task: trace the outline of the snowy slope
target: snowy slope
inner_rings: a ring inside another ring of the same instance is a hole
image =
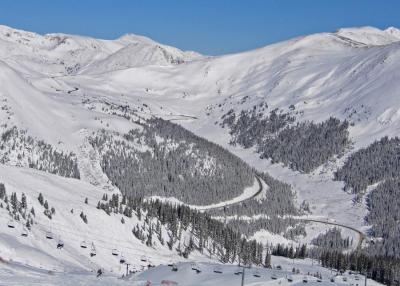
[[[364,227],[365,206],[352,206],[352,197],[341,190],[342,186],[341,182],[332,182],[332,168],[317,170],[314,174],[308,175],[300,174],[260,159],[250,150],[229,147],[228,130],[222,129],[214,123],[232,108],[236,113],[266,102],[271,110],[277,108],[287,111],[291,105],[296,107],[298,121],[311,120],[320,122],[332,116],[355,123],[350,128],[350,138],[354,144],[353,151],[365,146],[385,135],[396,136],[400,127],[400,103],[398,99],[400,44],[397,40],[397,30],[380,31],[370,28],[352,28],[333,33],[324,33],[301,37],[244,53],[204,59],[182,65],[165,68],[153,66],[127,69],[99,75],[62,78],[67,84],[79,86],[88,96],[100,94],[111,101],[122,96],[127,104],[134,104],[144,102],[151,107],[149,111],[161,116],[184,114],[194,116],[199,119],[180,120],[182,125],[198,134],[218,143],[228,148],[254,166],[292,184],[297,192],[299,203],[304,199],[311,203],[314,214],[344,222],[359,228]]]
[[[171,267],[164,265],[145,271],[139,274],[129,276],[125,279],[118,279],[107,274],[97,279],[94,273],[75,272],[67,273],[59,273],[57,272],[49,273],[35,269],[26,268],[19,265],[3,265],[0,269],[0,279],[10,285],[119,285],[126,285],[143,286],[152,285],[156,286],[161,285],[177,285],[196,286],[219,285],[223,286],[234,285],[240,285],[242,276],[233,274],[239,270],[238,266],[200,263],[195,264],[197,268],[201,269],[201,273],[193,272],[191,263],[179,263],[177,272],[172,272]],[[310,260],[303,261],[283,259],[274,256],[272,261],[275,266],[281,265],[282,270],[274,269],[253,268],[245,270],[245,285],[252,286],[279,285],[304,285],[303,280],[307,280],[307,284],[324,286],[329,285],[352,285],[364,283],[364,275],[346,273],[339,275],[326,269],[316,265]],[[322,281],[318,282],[312,275],[318,272],[322,277]],[[368,285],[382,285],[372,280],[368,279]],[[299,270],[299,274],[292,274],[293,267]],[[217,273],[213,272],[217,268],[223,273]],[[287,277],[292,278],[293,282],[288,282]],[[333,276],[334,282],[329,281]],[[256,278],[254,274],[260,275]]]
[[[58,265],[58,260],[72,269],[91,269],[93,264],[100,265],[109,259],[108,254],[99,254],[92,263],[86,256],[83,260],[79,245],[82,235],[68,233],[65,229],[86,230],[78,215],[70,216],[70,208],[84,208],[88,215],[115,227],[114,236],[122,238],[121,247],[130,246],[131,229],[110,218],[90,204],[97,203],[105,190],[118,191],[111,186],[99,167],[97,154],[88,146],[87,139],[91,133],[103,128],[124,133],[138,125],[117,112],[117,107],[126,106],[136,110],[136,114],[146,118],[153,115],[176,121],[197,134],[224,146],[260,171],[267,171],[276,178],[294,185],[299,205],[303,200],[309,201],[314,216],[326,218],[358,228],[364,228],[365,204],[353,206],[351,195],[342,192],[343,183],[332,181],[332,170],[343,161],[334,161],[331,166],[323,166],[311,174],[300,174],[280,165],[261,160],[254,150],[230,146],[228,130],[221,128],[216,122],[232,108],[236,113],[266,102],[271,110],[276,108],[288,111],[291,104],[296,108],[298,121],[312,120],[320,122],[332,116],[351,121],[350,136],[356,150],[385,135],[396,136],[400,129],[400,102],[398,95],[400,80],[400,31],[394,27],[384,30],[368,27],[342,29],[333,33],[323,33],[300,37],[244,53],[215,57],[206,57],[160,44],[144,37],[128,35],[115,40],[102,40],[78,36],[59,34],[41,35],[0,26],[0,131],[15,125],[37,138],[45,140],[60,149],[76,153],[81,169],[82,181],[62,179],[35,171],[0,166],[0,182],[4,181],[11,191],[26,192],[30,201],[36,203],[39,190],[56,205],[57,213],[53,222],[63,226],[58,235],[66,236],[73,244],[58,258],[59,253],[45,239],[33,240],[32,237],[43,237],[43,231],[49,228],[46,216],[41,218],[42,232],[37,231],[25,241],[20,237],[15,241],[9,238],[14,234],[8,229],[0,232],[2,245],[14,250],[0,255],[19,260],[22,264],[26,258],[20,249],[34,252],[37,259],[28,262],[35,265]],[[102,245],[101,237],[106,230],[97,222],[88,239]],[[147,248],[160,264],[173,254]],[[133,243],[132,257],[145,250],[139,243]],[[83,204],[83,197],[89,197],[89,207]],[[3,226],[7,217],[3,214],[0,218]],[[111,267],[120,271],[118,262]]]
[[[23,223],[15,221],[15,228],[7,227],[10,217],[5,208],[0,208],[0,258],[18,265],[59,272],[88,272],[102,268],[111,275],[121,275],[127,269],[118,261],[122,254],[131,265],[130,270],[140,270],[150,262],[156,265],[170,261],[183,261],[184,259],[175,252],[160,244],[155,237],[153,247],[147,247],[138,240],[132,233],[132,229],[137,223],[142,224],[135,215],[131,218],[125,217],[125,224],[120,223],[122,215],[118,214],[107,215],[104,211],[96,208],[97,203],[106,191],[103,189],[75,179],[68,179],[34,170],[0,165],[0,181],[4,183],[8,194],[16,192],[19,199],[22,193],[26,194],[28,206],[35,209],[34,225],[26,238],[21,235],[24,229]],[[55,208],[55,214],[50,221],[43,213],[43,208],[37,200],[40,192],[50,206]],[[202,261],[211,261],[207,257],[196,252],[191,255],[191,259]],[[93,242],[97,253],[95,257],[90,257],[90,249]],[[88,224],[84,223],[80,216],[82,210],[87,217]],[[61,239],[64,243],[64,248],[60,250],[56,248],[57,244]],[[53,239],[46,239],[47,232],[53,233]],[[117,249],[119,256],[112,256],[112,249]],[[80,248],[83,240],[87,243],[87,249]],[[147,262],[140,261],[142,256],[146,256]],[[88,204],[83,203],[88,197]]]

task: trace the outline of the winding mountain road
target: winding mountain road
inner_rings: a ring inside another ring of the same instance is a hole
[[[258,187],[257,191],[250,195],[249,196],[237,201],[234,199],[230,201],[220,203],[215,205],[216,206],[211,205],[205,206],[191,206],[194,208],[201,211],[208,211],[218,209],[223,209],[224,207],[228,207],[239,204],[252,199],[256,197],[261,193],[263,189],[263,185],[260,178],[257,176],[255,176],[256,182],[257,180]]]
[[[319,223],[327,225],[331,225],[340,227],[348,229],[357,233],[358,237],[358,241],[356,249],[360,249],[362,245],[362,242],[366,239],[366,235],[361,231],[353,227],[339,223],[331,222],[323,220],[313,219],[300,219],[301,221],[310,222]]]

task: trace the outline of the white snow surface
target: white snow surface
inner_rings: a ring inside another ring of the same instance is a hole
[[[36,171],[0,166],[0,180],[5,182],[10,191],[25,192],[32,202],[36,202],[37,192],[45,192],[51,204],[57,204],[57,214],[52,222],[63,225],[59,231],[62,236],[68,235],[65,229],[81,232],[85,227],[77,214],[70,216],[69,208],[81,209],[85,195],[91,203],[97,202],[105,190],[112,189],[106,177],[97,178],[99,171],[96,156],[85,143],[88,135],[102,128],[123,133],[138,126],[120,115],[103,109],[107,104],[126,105],[136,109],[141,116],[159,116],[176,122],[195,133],[227,148],[259,171],[268,171],[273,177],[292,184],[299,204],[304,200],[309,202],[314,215],[359,228],[367,228],[363,219],[367,211],[365,204],[353,206],[351,195],[342,191],[343,183],[332,181],[333,169],[343,163],[343,158],[321,167],[311,174],[302,174],[260,158],[252,149],[229,146],[229,132],[214,122],[231,109],[238,113],[261,103],[267,103],[270,111],[276,108],[286,110],[293,104],[299,113],[297,121],[310,120],[319,122],[333,116],[342,120],[347,119],[355,124],[349,130],[354,146],[344,157],[384,136],[397,136],[400,130],[400,102],[398,92],[400,88],[400,31],[393,27],[384,30],[368,27],[342,29],[336,32],[316,34],[300,37],[247,52],[215,57],[208,57],[162,45],[144,37],[128,35],[115,40],[102,40],[79,36],[60,34],[40,35],[0,25],[0,131],[15,125],[37,138],[45,141],[60,149],[77,153],[79,166],[85,170],[83,181],[63,179]],[[45,240],[33,240],[44,233],[32,233],[27,242],[12,234],[8,228],[0,231],[1,255],[13,259],[25,259],[21,249],[40,253],[29,264],[59,266],[58,261],[67,266],[89,269],[92,264],[76,253],[76,245],[61,255]],[[91,235],[98,237],[97,244],[106,243],[105,231],[122,240],[131,235],[129,227],[117,224],[92,206],[87,211],[90,225],[92,217],[107,223],[107,229],[90,227]],[[130,245],[139,253],[145,251],[163,253],[157,258],[160,263],[173,254],[145,248],[138,242],[122,241],[121,248]],[[93,263],[100,264],[109,257],[98,255]],[[3,226],[7,216],[3,214],[0,218]],[[43,230],[51,226],[45,223]]]
[[[19,199],[22,193],[26,194],[29,209],[34,206],[35,212],[34,224],[27,237],[20,236],[23,230],[22,222],[16,222],[16,228],[8,228],[7,224],[10,218],[5,208],[0,208],[0,261],[6,261],[47,271],[64,272],[81,272],[94,271],[101,267],[111,275],[119,275],[125,271],[125,265],[119,264],[119,259],[122,254],[131,265],[131,269],[140,270],[149,263],[140,261],[142,256],[156,265],[172,260],[177,262],[185,260],[163,245],[155,237],[153,247],[147,247],[143,244],[131,233],[136,224],[143,225],[134,214],[132,218],[125,217],[125,224],[121,223],[121,215],[117,214],[108,215],[102,210],[96,208],[98,202],[106,191],[102,188],[74,179],[69,179],[30,169],[0,165],[0,181],[4,183],[8,194],[15,191]],[[43,213],[44,208],[38,203],[39,192],[48,201],[49,207],[54,207],[56,212],[51,221]],[[202,261],[211,261],[205,256],[195,251],[191,259]],[[97,255],[91,258],[89,254],[92,242],[96,249]],[[60,239],[66,244],[62,250],[55,248]],[[87,216],[88,224],[84,223],[80,216],[81,211]],[[53,239],[46,239],[46,232],[53,232]],[[119,254],[116,258],[111,252],[116,248]],[[88,249],[82,249],[81,244],[85,240]],[[167,234],[164,229],[165,235],[163,239],[167,240]],[[83,203],[88,197],[88,204]]]
[[[152,286],[167,285],[202,286],[210,286],[219,285],[223,286],[240,285],[242,276],[233,274],[240,269],[238,266],[203,263],[196,263],[194,266],[202,271],[198,274],[192,270],[193,263],[177,263],[178,272],[172,272],[170,267],[166,265],[162,265],[145,271],[138,274],[130,275],[122,279],[111,275],[105,274],[96,279],[95,273],[80,272],[78,271],[68,273],[60,272],[49,272],[38,269],[29,268],[22,265],[10,263],[10,264],[0,264],[0,277],[2,285],[22,285],[26,286],[31,285],[116,285]],[[315,261],[308,260],[290,260],[279,257],[272,257],[273,268],[269,269],[254,267],[245,269],[245,276],[244,281],[246,286],[289,285],[304,285],[303,279],[307,279],[307,284],[324,286],[333,285],[354,285],[364,283],[364,275],[346,273],[340,275],[327,269],[317,265]],[[317,272],[321,274],[323,280],[319,282],[312,275]],[[372,280],[368,279],[367,284],[374,286],[380,284]],[[291,273],[293,268],[299,269],[300,273],[296,274]],[[287,277],[294,279],[292,282],[288,282]],[[334,282],[329,281],[333,276]],[[218,269],[221,273],[214,273]],[[282,270],[277,269],[278,264]],[[255,273],[260,277],[254,277]]]

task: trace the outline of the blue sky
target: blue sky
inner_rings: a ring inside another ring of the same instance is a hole
[[[58,32],[86,35],[108,39],[116,38],[125,33],[133,33],[148,36],[157,41],[187,50],[193,50],[213,55],[244,51],[300,35],[324,31],[333,31],[341,27],[370,25],[380,28],[391,26],[400,27],[400,0],[382,0],[378,1],[366,0],[241,0],[112,0],[0,0],[0,24],[41,33]]]

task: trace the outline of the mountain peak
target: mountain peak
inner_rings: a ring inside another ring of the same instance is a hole
[[[387,45],[395,42],[400,41],[400,32],[397,28],[391,27],[385,30],[382,30],[374,27],[368,26],[362,27],[342,28],[335,32],[336,35],[342,38],[349,40],[358,44],[370,46],[378,46]]]
[[[389,27],[386,29],[384,31],[389,34],[395,36],[393,37],[397,37],[400,41],[400,30],[398,28],[391,26],[393,27]]]
[[[133,43],[140,42],[149,44],[153,44],[157,43],[153,40],[145,36],[137,35],[132,33],[128,33],[119,37],[117,40],[126,43]]]

